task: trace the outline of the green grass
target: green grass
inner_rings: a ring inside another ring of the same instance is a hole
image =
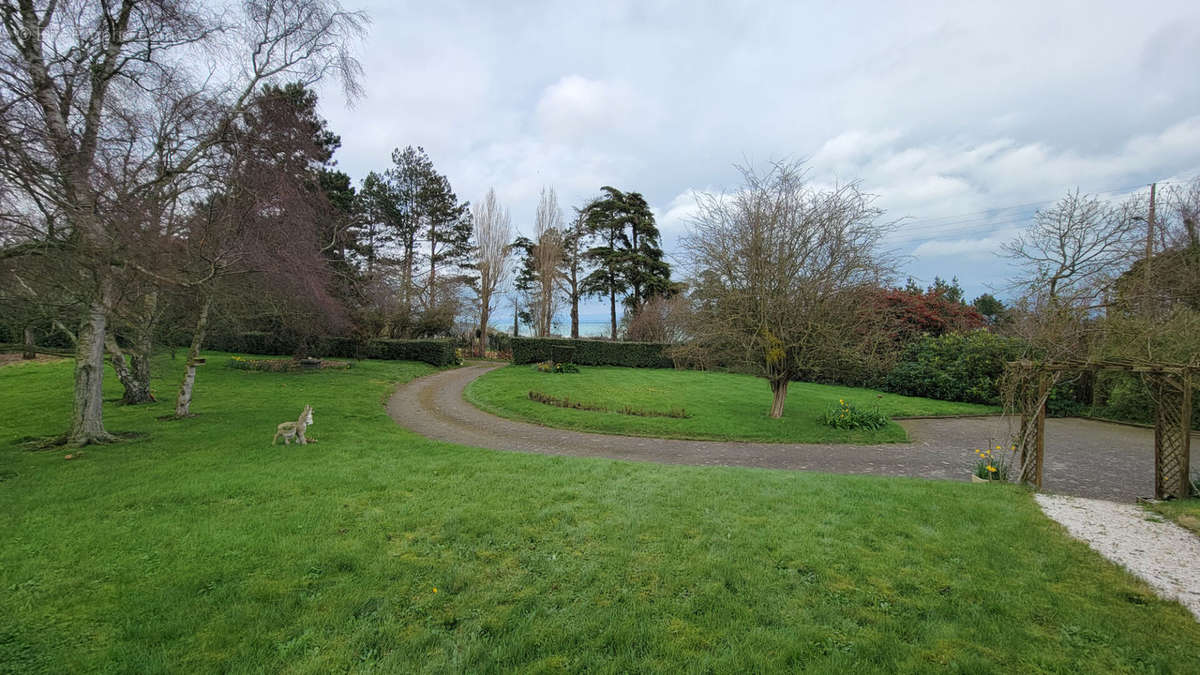
[[[64,461],[66,450],[30,452],[13,439],[61,432],[70,404],[68,363],[0,367],[0,672],[540,672],[781,671],[808,668],[817,672],[1162,672],[1196,670],[1200,627],[1180,605],[1158,599],[1142,584],[1062,533],[1018,487],[744,469],[667,466],[486,451],[426,441],[393,425],[380,404],[395,383],[431,371],[426,365],[365,362],[349,371],[306,374],[244,373],[223,367],[225,356],[213,356],[199,374],[193,420],[158,422],[171,404],[107,409],[109,428],[148,434],[133,442],[85,449],[83,458]],[[274,425],[297,415],[304,402],[315,406],[314,446],[270,446]],[[181,363],[161,361],[159,391],[171,392]]]
[[[1168,518],[1182,526],[1200,535],[1200,497],[1187,499],[1155,502],[1149,505],[1151,509]]]
[[[671,438],[773,442],[870,444],[907,441],[905,430],[893,421],[880,430],[837,430],[819,421],[828,406],[844,400],[869,410],[878,405],[880,411],[889,416],[986,414],[999,411],[995,407],[918,398],[848,387],[791,382],[782,419],[768,418],[772,395],[765,379],[729,373],[607,367],[582,367],[579,374],[538,373],[532,366],[521,365],[495,369],[470,384],[465,395],[468,401],[492,414],[548,426],[604,433]],[[527,393],[531,390],[618,410],[623,406],[661,411],[682,407],[691,417],[687,419],[631,416],[614,412],[601,412],[559,408],[530,400]]]

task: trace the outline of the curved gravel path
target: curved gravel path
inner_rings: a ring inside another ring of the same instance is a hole
[[[1185,529],[1135,505],[1091,499],[1038,494],[1034,496],[1046,514],[1063,525],[1072,536],[1085,542],[1096,551],[1143,579],[1162,597],[1178,600],[1200,620],[1200,539]]]
[[[790,444],[679,440],[597,434],[551,428],[502,418],[481,411],[463,399],[463,390],[472,380],[504,364],[486,363],[438,372],[402,385],[388,401],[388,413],[400,425],[432,439],[498,450],[708,466],[738,466],[958,480],[968,480],[975,459],[970,449],[1005,443],[1013,420],[1001,417],[900,420],[912,442],[906,444],[858,445]],[[1153,494],[1153,430],[1078,419],[1051,419],[1047,421],[1047,449],[1044,468],[1044,488],[1047,492],[1122,501]]]

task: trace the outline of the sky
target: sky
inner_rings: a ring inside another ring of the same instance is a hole
[[[653,208],[669,256],[695,214],[695,193],[733,191],[741,185],[737,165],[761,166],[777,160],[803,160],[815,186],[857,180],[898,227],[887,243],[907,260],[900,274],[925,283],[957,276],[969,299],[988,291],[1003,297],[1012,271],[997,252],[1034,214],[1073,188],[1115,199],[1152,183],[1184,180],[1200,173],[1200,2],[880,2],[527,2],[343,3],[367,11],[372,21],[368,37],[356,50],[365,70],[364,97],[348,105],[337,82],[322,85],[322,112],[342,139],[338,165],[358,183],[368,171],[388,168],[392,147],[422,145],[461,198],[477,202],[492,187],[520,230],[530,232],[540,189],[553,186],[564,208],[585,204],[604,184],[642,193]],[[605,315],[604,305],[590,303],[585,314]]]

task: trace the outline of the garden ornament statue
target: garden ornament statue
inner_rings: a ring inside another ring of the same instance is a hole
[[[277,431],[271,445],[275,445],[279,437],[282,435],[285,441],[285,445],[289,445],[292,438],[297,438],[299,443],[303,445],[309,442],[304,435],[307,427],[313,424],[313,408],[309,405],[305,405],[303,410],[297,421],[280,423],[277,427]]]

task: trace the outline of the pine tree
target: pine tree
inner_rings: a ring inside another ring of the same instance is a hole
[[[439,267],[460,266],[468,262],[471,254],[472,220],[469,202],[459,202],[446,177],[435,172],[429,179],[422,197],[422,207],[426,214],[426,221],[423,235],[429,246],[429,272],[426,280],[427,290],[427,309],[431,310],[438,306],[437,288],[438,281],[437,272]]]
[[[595,200],[584,209],[587,232],[599,240],[598,245],[588,249],[586,256],[597,263],[597,268],[584,279],[583,288],[588,295],[609,296],[613,340],[617,331],[616,302],[618,294],[624,294],[623,303],[635,314],[650,297],[671,293],[670,265],[664,261],[660,243],[660,234],[655,224],[653,214],[641,194],[634,192],[626,193],[610,186],[603,186],[604,196]]]

